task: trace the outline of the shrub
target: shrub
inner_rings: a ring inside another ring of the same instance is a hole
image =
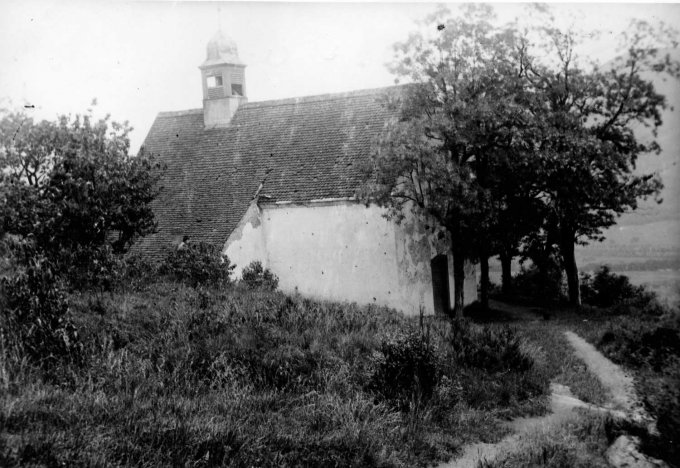
[[[518,296],[534,299],[541,303],[559,302],[564,300],[565,296],[562,274],[560,268],[556,265],[549,263],[544,268],[544,272],[533,264],[528,267],[523,266],[520,272],[513,277],[513,291]]]
[[[501,328],[483,327],[477,327],[464,320],[455,320],[452,324],[448,339],[452,352],[451,359],[461,366],[483,369],[488,373],[513,371],[522,372],[530,370],[533,366],[533,360],[523,352],[521,338],[510,328],[506,326]]]
[[[29,261],[25,271],[10,279],[2,279],[2,298],[4,312],[0,318],[2,326],[2,340],[19,357],[25,356],[42,367],[47,369],[60,360],[80,361],[82,348],[78,336],[77,330],[70,320],[68,312],[68,303],[53,272],[53,268],[45,259],[36,257]]]
[[[129,253],[123,258],[124,275],[127,280],[139,280],[155,276],[157,272],[158,267],[142,255],[138,253]]]
[[[62,272],[62,276],[66,278],[70,287],[81,291],[86,289],[93,288],[110,291],[121,278],[124,272],[124,262],[122,258],[114,253],[110,245],[105,244],[100,246],[76,246],[69,250],[64,249],[58,259]]]
[[[120,259],[119,267],[118,284],[134,291],[139,291],[148,286],[157,280],[159,267],[158,264],[154,263],[137,251],[132,253],[128,253]]]
[[[598,343],[598,348],[613,361],[635,369],[638,373],[636,385],[647,409],[657,418],[658,437],[643,433],[643,449],[652,456],[663,459],[675,465],[680,463],[680,450],[677,442],[680,438],[680,339],[679,314],[675,311],[670,311],[669,315],[661,318],[653,317],[627,316],[619,317],[602,335]]]
[[[645,392],[644,401],[646,405],[657,418],[657,428],[659,432],[658,438],[647,441],[648,444],[653,445],[651,449],[657,452],[659,457],[671,463],[675,466],[680,466],[680,427],[680,359],[676,356],[666,361],[666,365],[662,372],[654,377],[645,379],[644,388]]]
[[[258,289],[277,290],[279,278],[267,268],[264,269],[260,261],[253,261],[243,269],[242,276],[242,281],[249,289]]]
[[[648,291],[642,286],[635,286],[631,284],[628,277],[624,275],[620,275],[611,272],[608,266],[602,266],[593,276],[586,274],[582,276],[580,285],[583,303],[603,308],[606,308],[623,304],[629,304],[643,307],[651,303],[655,298],[654,294]]]
[[[202,242],[185,244],[182,248],[169,252],[159,269],[161,274],[165,274],[187,283],[195,287],[199,285],[217,286],[229,283],[231,273],[234,268],[226,255],[222,255],[218,246]]]
[[[438,382],[439,378],[436,349],[428,337],[419,332],[413,332],[382,341],[379,352],[375,357],[375,369],[369,385],[370,389],[385,399],[393,403],[402,410],[407,409],[413,403],[417,404],[430,398]]]
[[[667,323],[661,322],[652,323],[631,318],[612,325],[603,334],[597,346],[615,361],[631,367],[638,368],[647,366],[656,371],[660,371],[668,363],[670,358],[680,358],[680,330]]]

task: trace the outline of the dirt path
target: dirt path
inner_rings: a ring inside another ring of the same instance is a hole
[[[653,426],[653,421],[645,412],[636,396],[632,377],[615,364],[602,355],[596,348],[571,331],[565,331],[565,335],[576,356],[584,361],[590,372],[597,376],[609,393],[609,403],[602,408],[588,404],[574,397],[568,387],[553,383],[551,387],[551,413],[541,417],[517,419],[509,423],[514,432],[496,444],[479,443],[467,446],[460,457],[448,463],[441,465],[437,468],[469,468],[477,467],[480,461],[491,461],[500,456],[504,456],[521,449],[523,439],[534,437],[537,432],[546,433],[571,418],[578,418],[579,414],[573,409],[580,408],[609,413],[616,417],[630,418]],[[533,311],[514,306],[508,306],[507,312],[526,319]]]
[[[606,407],[621,412],[626,416],[634,421],[653,426],[653,419],[646,412],[635,391],[633,378],[619,366],[614,363],[601,354],[595,347],[576,334],[570,331],[565,331],[565,336],[577,355],[586,365],[591,373],[595,375],[609,392],[609,401]],[[654,427],[648,428],[654,432]]]
[[[585,403],[573,397],[568,387],[557,384],[551,384],[551,413],[541,417],[523,418],[516,419],[509,423],[514,432],[497,443],[479,443],[470,445],[465,448],[461,456],[445,464],[441,464],[438,468],[476,468],[481,461],[491,461],[502,455],[507,455],[521,448],[523,439],[530,437],[537,432],[546,432],[572,418],[578,417],[578,413],[574,412],[574,408],[591,407]]]
[[[627,374],[618,366],[605,357],[592,345],[579,336],[570,331],[565,331],[565,335],[574,352],[586,365],[591,373],[593,373],[610,393],[608,407],[624,411],[632,411],[636,404],[637,400],[635,396],[634,384],[631,376]]]

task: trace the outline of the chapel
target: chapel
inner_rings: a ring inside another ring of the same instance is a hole
[[[257,259],[279,277],[279,289],[319,299],[386,305],[410,314],[448,312],[453,300],[452,254],[448,239],[435,239],[416,218],[397,223],[385,217],[383,208],[359,202],[355,196],[365,176],[365,165],[374,143],[389,120],[398,117],[383,104],[386,93],[400,93],[400,87],[392,87],[249,103],[245,64],[240,60],[236,43],[220,31],[207,43],[206,60],[199,66],[203,93],[203,108],[158,113],[143,145],[144,151],[156,155],[167,167],[161,182],[161,193],[152,205],[158,222],[157,232],[142,239],[137,248],[156,260],[187,238],[219,245],[235,266],[236,278],[249,263]],[[466,268],[465,304],[477,299],[476,271],[472,265]]]

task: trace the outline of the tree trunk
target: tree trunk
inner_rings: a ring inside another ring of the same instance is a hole
[[[480,291],[480,300],[483,310],[488,310],[489,302],[489,291],[490,287],[489,270],[488,256],[486,253],[482,253],[480,257],[480,268],[481,272]]]
[[[511,274],[512,255],[503,253],[500,256],[501,265],[502,269],[502,293],[505,297],[512,293],[512,272]]]
[[[453,251],[453,256],[454,291],[454,317],[461,318],[463,317],[464,295],[465,265],[465,258],[462,252]]]
[[[575,248],[574,235],[568,231],[562,233],[560,245],[561,255],[562,255],[564,267],[567,278],[569,298],[569,304],[576,307],[581,307],[581,302],[580,287],[579,283],[578,270],[575,258]]]

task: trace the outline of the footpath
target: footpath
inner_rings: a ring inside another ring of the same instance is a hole
[[[496,443],[478,443],[466,446],[460,456],[446,463],[439,465],[438,468],[475,468],[485,462],[491,462],[521,449],[523,440],[553,431],[570,420],[581,417],[584,410],[608,414],[615,418],[626,419],[646,426],[652,434],[656,431],[655,422],[645,411],[635,392],[632,377],[620,367],[601,354],[596,348],[572,331],[564,331],[565,337],[573,349],[574,354],[584,362],[590,372],[594,374],[608,391],[608,401],[601,407],[586,403],[574,397],[569,387],[551,382],[551,412],[543,416],[517,419],[509,423],[513,433]],[[638,451],[640,440],[636,437],[621,435],[607,450],[606,457],[609,464],[616,468],[659,468],[668,466],[663,462],[646,456]],[[497,302],[491,305],[511,318],[520,319],[536,318],[536,310]]]

